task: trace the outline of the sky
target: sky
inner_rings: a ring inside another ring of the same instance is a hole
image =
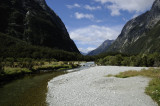
[[[69,33],[71,38],[75,43],[80,51],[86,53],[97,48],[99,46],[106,40],[115,40],[121,32],[122,29],[126,22],[135,17],[149,10],[150,10],[151,7],[154,1],[155,0],[46,0],[47,3],[50,8],[54,10],[54,11],[61,19],[65,25]]]

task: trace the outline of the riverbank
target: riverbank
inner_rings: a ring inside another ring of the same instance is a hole
[[[62,75],[51,80],[48,84],[48,90],[46,102],[51,106],[81,106],[81,105],[85,106],[90,105],[111,106],[129,106],[127,105],[134,106],[158,106],[149,96],[144,93],[145,92],[145,88],[150,80],[149,78],[141,77],[136,77],[123,79],[112,77],[106,77],[106,75],[111,74],[117,74],[120,72],[122,72],[130,70],[140,70],[144,68],[142,67],[128,67],[108,66],[102,66],[98,67],[93,67],[88,69],[80,70],[82,71]]]
[[[79,64],[69,64],[62,62],[43,62],[43,64],[37,64],[31,67],[13,67],[5,66],[5,64],[3,70],[1,70],[0,75],[0,86],[2,86],[7,83],[11,81],[19,78],[23,78],[24,76],[33,75],[39,74],[52,72],[63,71],[70,69],[76,68],[79,67]],[[18,63],[13,63],[16,64]]]
[[[33,74],[22,77],[24,78],[19,78],[11,81],[11,82],[6,84],[1,87],[0,88],[0,106],[35,106],[48,106],[46,102],[46,94],[48,89],[47,88],[48,82],[55,77],[69,73],[73,72],[78,71],[87,67],[89,65],[85,65],[84,63],[84,66],[79,68],[69,69],[71,70],[65,70],[51,71],[43,73],[43,72],[39,74]],[[86,64],[88,64],[87,62]]]

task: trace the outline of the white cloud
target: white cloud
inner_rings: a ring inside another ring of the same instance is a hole
[[[142,12],[143,12],[151,7],[154,1],[155,0],[96,0],[94,1],[99,2],[103,4],[110,3],[111,3],[111,5],[107,4],[107,8],[111,10],[111,14],[112,16],[119,15],[120,15],[120,10],[132,12],[137,12],[135,13]]]
[[[81,52],[86,53],[87,53],[97,48],[92,47],[89,47],[87,48],[78,48]]]
[[[97,47],[103,42],[108,39],[116,39],[120,32],[122,28],[122,26],[110,27],[102,26],[92,25],[90,26],[86,26],[88,27],[81,28],[74,30],[73,30],[69,32],[72,39],[79,45],[87,45],[88,47],[91,46]]]
[[[76,3],[72,5],[67,5],[66,4],[67,8],[71,9],[74,8],[78,8],[82,7],[78,4]]]
[[[95,6],[85,5],[84,8],[88,10],[92,10],[90,11],[95,10],[100,10],[101,8],[101,6]]]
[[[93,14],[87,14],[76,12],[74,15],[76,19],[83,19],[84,18],[89,19],[94,22],[99,23],[103,22],[103,20],[96,19]],[[72,14],[71,17],[73,17]]]
[[[75,16],[78,20],[79,19],[85,18],[88,19],[94,19],[94,15],[90,14],[86,14],[77,12],[76,11]]]
[[[118,7],[119,6],[113,5],[108,6],[106,7],[111,10],[111,16],[116,16],[120,15],[120,11]]]
[[[72,5],[66,5],[66,7],[70,9],[77,8],[83,8],[87,10],[92,10],[90,11],[95,10],[100,10],[101,8],[101,6],[95,6],[85,5],[81,5],[76,3]]]

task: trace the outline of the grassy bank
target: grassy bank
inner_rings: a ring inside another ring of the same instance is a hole
[[[157,102],[159,106],[160,106],[160,68],[148,68],[150,69],[145,70],[147,69],[144,69],[140,71],[130,71],[122,72],[116,75],[108,75],[108,77],[113,76],[120,78],[125,78],[137,76],[142,76],[152,78],[152,79],[149,83],[148,87],[146,87],[145,92],[147,95],[151,96],[152,99]]]
[[[63,71],[69,69],[75,68],[79,66],[76,62],[76,65],[75,62],[64,62],[60,61],[62,62],[48,61],[50,62],[44,61],[27,61],[15,62],[11,62],[7,61],[9,62],[3,62],[1,63],[0,72],[0,85],[4,85],[3,84],[14,79],[20,78],[26,75],[35,74],[50,72],[57,71]]]

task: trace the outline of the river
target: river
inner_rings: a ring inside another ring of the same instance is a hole
[[[7,84],[6,84],[0,88],[0,106],[25,106],[23,105],[31,106],[35,105],[36,106],[46,106],[46,100],[47,86],[49,81],[55,77],[60,76],[58,75],[66,74],[66,72],[51,72],[53,73],[49,73],[34,75],[26,76],[20,79],[15,80]],[[83,69],[87,68],[94,65],[94,63],[93,62],[90,62],[81,64],[82,66],[79,68],[73,69],[68,71],[68,72],[72,72],[79,71]]]

